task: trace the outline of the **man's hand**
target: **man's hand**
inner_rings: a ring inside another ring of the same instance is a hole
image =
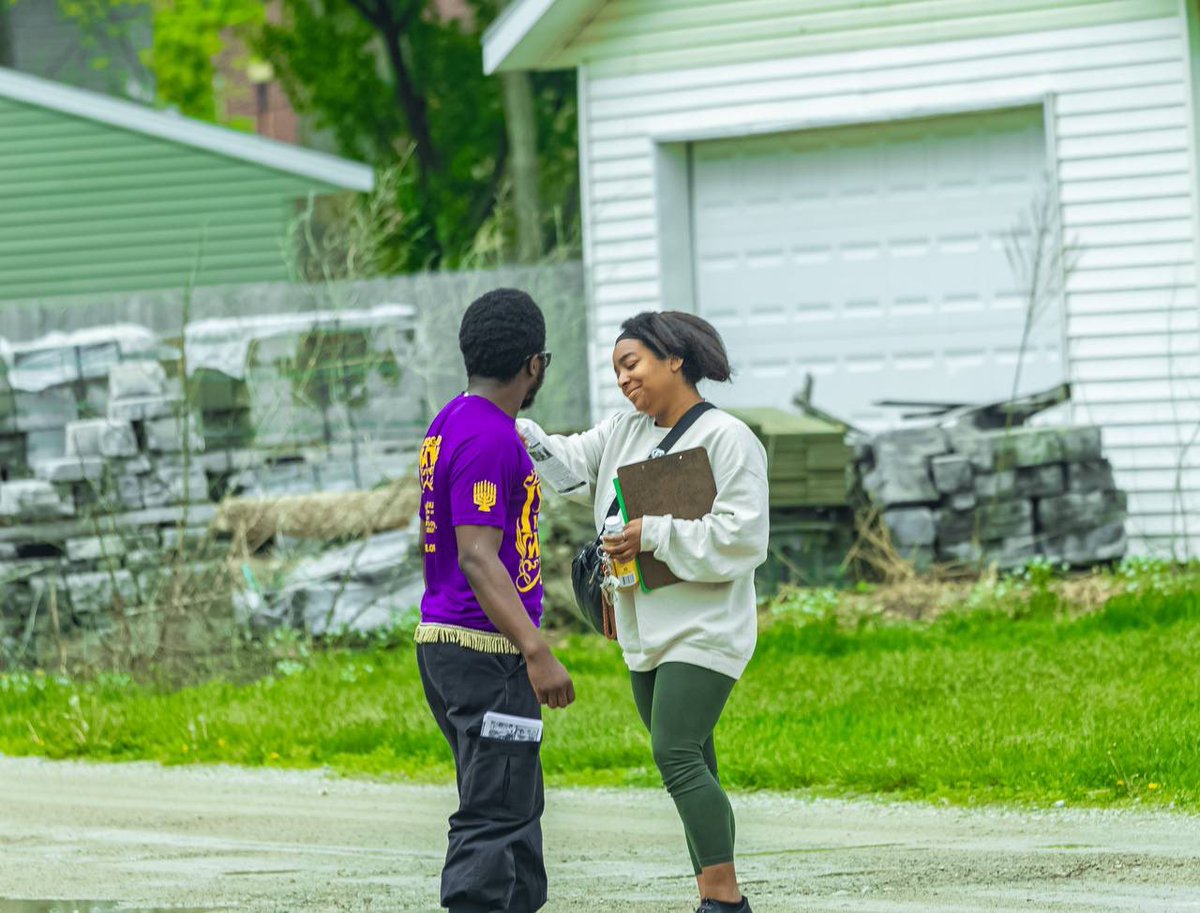
[[[526,659],[529,680],[540,703],[553,708],[567,707],[575,698],[573,684],[567,671],[555,657],[530,619],[511,578],[498,556],[502,540],[502,530],[493,527],[459,526],[455,528],[459,554],[459,564],[484,612],[500,632],[512,642]]]
[[[615,560],[623,562],[633,560],[641,551],[642,518],[639,517],[629,522],[625,527],[622,532],[615,536],[606,537],[602,540],[605,553]]]
[[[540,647],[526,657],[528,677],[540,704],[555,709],[564,708],[574,702],[575,698],[573,683],[567,671],[543,642]]]

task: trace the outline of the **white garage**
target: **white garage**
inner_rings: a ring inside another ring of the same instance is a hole
[[[790,405],[799,378],[811,372],[821,406],[861,427],[881,427],[896,416],[871,405],[885,395],[894,399],[949,399],[972,402],[1001,398],[1011,392],[1026,317],[1027,297],[1015,281],[1006,250],[1016,239],[1021,220],[1048,187],[1042,110],[1030,108],[976,115],[698,143],[691,148],[694,293],[696,311],[718,326],[736,360],[738,382],[721,399],[735,405]],[[1042,301],[1023,362],[1023,389],[1045,388],[1062,380],[1060,301]]]
[[[1200,293],[1197,288],[1197,82],[1200,77],[1200,10],[1195,0],[1021,0],[999,5],[955,0],[515,0],[484,38],[487,70],[574,68],[578,71],[585,263],[588,269],[593,411],[599,416],[623,406],[608,364],[619,322],[642,309],[674,307],[697,312],[717,323],[730,345],[739,380],[718,396],[722,404],[786,405],[811,373],[818,404],[870,429],[896,421],[875,399],[981,401],[1010,394],[1022,345],[1027,277],[1010,267],[1005,240],[1031,211],[1042,213],[1050,268],[1021,368],[1023,391],[1071,381],[1074,399],[1064,420],[1100,425],[1120,485],[1131,495],[1129,530],[1135,549],[1179,556],[1200,552]]]

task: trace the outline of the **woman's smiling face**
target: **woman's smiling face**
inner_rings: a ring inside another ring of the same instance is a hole
[[[644,414],[657,415],[677,396],[681,393],[684,386],[680,369],[683,360],[677,358],[661,359],[640,340],[625,337],[616,343],[613,354],[613,366],[619,388],[636,409]]]

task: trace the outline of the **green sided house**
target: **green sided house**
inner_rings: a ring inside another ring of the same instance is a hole
[[[0,68],[0,302],[142,290],[182,288],[200,264],[194,282],[204,285],[282,280],[287,278],[287,228],[308,196],[372,189],[373,173],[367,166]]]

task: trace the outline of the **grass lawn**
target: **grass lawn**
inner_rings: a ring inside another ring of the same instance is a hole
[[[716,736],[724,783],[733,787],[807,791],[831,795],[875,794],[966,803],[994,802],[1200,806],[1200,572],[1135,567],[1121,571],[1113,592],[1099,610],[1079,615],[1049,580],[1030,578],[929,622],[904,622],[873,617],[846,618],[830,594],[792,593],[764,610],[758,653],[733,696]],[[249,684],[214,682],[171,692],[116,676],[74,682],[41,672],[0,675],[0,752],[13,755],[332,768],[338,772],[445,781],[453,778],[449,754],[424,705],[412,647],[402,640],[370,649],[306,651],[278,664],[275,675]],[[574,676],[580,700],[569,710],[548,713],[543,759],[551,783],[582,785],[658,785],[644,733],[636,716],[618,649],[593,637],[565,640],[558,652]]]

